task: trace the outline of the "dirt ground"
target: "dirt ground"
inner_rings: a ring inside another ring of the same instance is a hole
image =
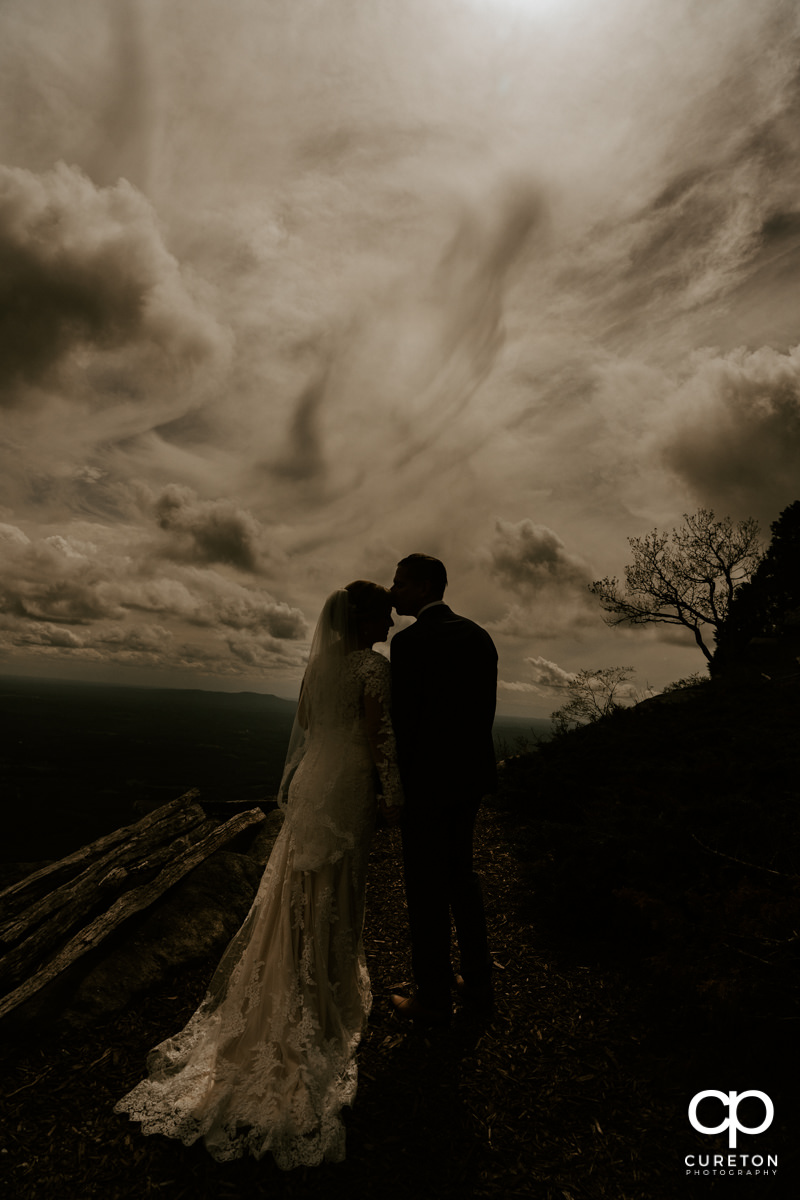
[[[161,1137],[142,1138],[137,1126],[112,1113],[114,1102],[140,1078],[147,1049],[181,1027],[199,1002],[214,963],[203,963],[116,1020],[83,1032],[41,1028],[2,1041],[3,1105],[0,1162],[3,1195],[14,1200],[114,1200],[290,1197],[473,1198],[555,1200],[667,1200],[730,1194],[727,1179],[687,1176],[684,1157],[719,1150],[720,1139],[698,1137],[685,1117],[691,1095],[703,1088],[759,1087],[753,1078],[736,1080],[718,1073],[731,1030],[710,1034],[658,997],[635,962],[599,963],[546,939],[535,924],[536,898],[526,893],[510,825],[501,808],[488,807],[478,820],[476,865],[483,876],[497,983],[496,1014],[486,1023],[459,1009],[450,1030],[424,1035],[397,1021],[388,994],[409,981],[410,955],[401,882],[399,833],[385,830],[376,835],[372,858],[365,940],[375,1000],[369,1028],[359,1055],[359,1092],[347,1122],[347,1160],[282,1174],[271,1161],[218,1164],[198,1145],[188,1148]],[[774,1200],[786,1192],[794,1135],[783,1117],[773,1131],[782,1153],[780,1176],[745,1179],[736,1192]]]

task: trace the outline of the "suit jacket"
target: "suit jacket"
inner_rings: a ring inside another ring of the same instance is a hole
[[[391,642],[392,686],[392,707],[401,776],[408,800],[420,795],[458,801],[459,796],[475,799],[495,789],[497,780],[492,728],[496,706],[497,652],[489,634],[476,623],[454,613],[447,605],[436,605],[425,610],[413,625],[395,635]]]

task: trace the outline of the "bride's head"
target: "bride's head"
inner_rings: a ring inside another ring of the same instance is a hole
[[[381,585],[366,580],[358,580],[346,585],[344,590],[348,597],[348,633],[355,636],[358,648],[365,648],[379,642],[385,642],[394,623],[391,616],[392,606],[392,598],[390,592]]]

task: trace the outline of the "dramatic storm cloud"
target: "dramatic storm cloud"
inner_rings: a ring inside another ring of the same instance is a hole
[[[112,655],[115,661],[167,670],[177,662],[224,676],[237,673],[237,660],[272,669],[279,678],[287,670],[295,673],[302,662],[302,643],[308,632],[301,610],[275,599],[264,587],[252,587],[212,568],[182,565],[176,557],[166,559],[156,543],[141,539],[134,529],[74,523],[70,538],[55,535],[33,540],[15,526],[0,524],[0,548],[4,566],[0,597],[0,630],[8,645],[30,653],[58,648],[72,651],[74,661],[97,664]]]
[[[400,556],[421,549],[447,561],[452,606],[488,625],[499,646],[504,705],[546,713],[576,670],[634,663],[640,684],[659,686],[702,667],[693,643],[666,629],[609,630],[585,586],[595,576],[622,574],[628,540],[700,506],[767,525],[798,495],[800,331],[795,300],[800,249],[798,7],[787,0],[561,0],[390,0],[377,4],[167,0],[5,0],[0,26],[0,669],[296,692],[310,627],[326,593],[358,576],[389,582]]]
[[[159,349],[180,368],[212,353],[215,330],[211,321],[194,305],[184,286],[178,264],[163,246],[150,204],[125,181],[100,192],[78,170],[61,165],[39,177],[26,170],[0,168],[0,379],[5,400],[14,399],[18,384],[42,382],[74,354],[141,343]]]
[[[800,488],[800,345],[784,354],[765,346],[751,353],[741,348],[724,357],[712,356],[705,359],[677,394],[669,416],[673,431],[663,436],[666,461],[687,480],[695,493],[736,512],[748,512],[768,524],[785,504],[785,497]]]
[[[189,561],[228,563],[244,571],[257,571],[260,526],[251,514],[228,501],[200,501],[191,490],[173,484],[166,487],[153,506],[160,528],[171,535],[169,544],[164,551],[167,556],[176,559],[186,556]]]

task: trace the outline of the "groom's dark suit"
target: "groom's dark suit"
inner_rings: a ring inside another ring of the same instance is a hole
[[[400,770],[406,797],[403,830],[404,863],[414,971],[419,1001],[429,1009],[449,1010],[452,973],[450,962],[450,911],[455,919],[463,978],[472,989],[488,986],[491,967],[480,883],[472,868],[472,832],[481,798],[496,787],[496,772],[492,728],[496,702],[497,654],[490,636],[479,626],[440,602],[421,611],[414,625],[397,633],[391,641],[392,703]]]

